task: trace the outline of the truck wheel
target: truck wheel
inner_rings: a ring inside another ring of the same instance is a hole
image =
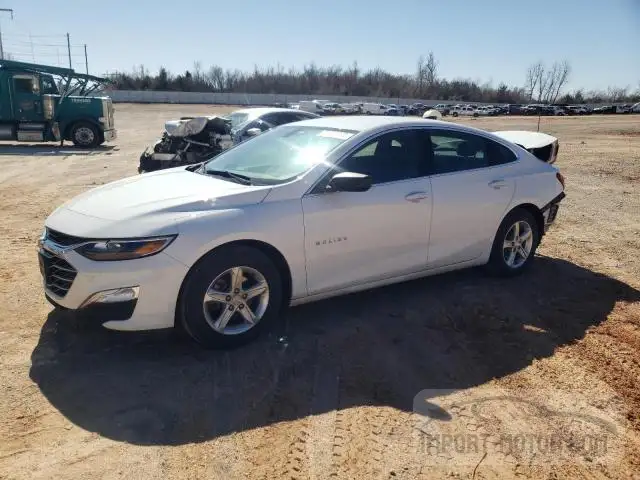
[[[87,122],[79,122],[74,124],[71,130],[71,139],[75,146],[81,148],[96,148],[100,143],[101,136],[97,127],[91,123]]]
[[[452,115],[454,117],[458,117],[459,113],[458,115],[458,112],[453,112]]]

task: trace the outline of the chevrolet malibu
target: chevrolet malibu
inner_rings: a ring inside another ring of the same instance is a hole
[[[93,189],[68,201],[48,217],[38,247],[46,297],[57,307],[85,312],[111,330],[140,330],[182,326],[195,340],[209,347],[224,348],[246,343],[270,327],[288,306],[462,268],[483,265],[494,274],[509,276],[522,273],[534,262],[534,253],[549,226],[554,222],[560,201],[564,198],[564,179],[555,165],[538,158],[525,149],[534,132],[495,134],[462,125],[424,119],[360,116],[319,118],[281,126],[227,150],[205,163],[159,171],[124,179]]]

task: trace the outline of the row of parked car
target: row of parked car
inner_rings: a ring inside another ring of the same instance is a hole
[[[432,109],[439,111],[442,116],[450,115],[454,117],[463,116],[471,116],[475,117],[505,115],[535,115],[558,116],[601,114],[615,114],[640,113],[640,103],[620,105],[606,105],[593,108],[587,105],[574,105],[558,104],[554,105],[540,104],[512,104],[490,105],[464,104],[446,104],[428,105],[419,102],[409,105],[388,104],[368,102],[339,103],[320,100],[312,100],[286,105],[280,104],[276,106],[302,110],[320,115],[336,115],[357,114],[380,115],[414,115],[421,116],[427,111]]]

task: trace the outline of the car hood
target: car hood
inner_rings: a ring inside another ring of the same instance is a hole
[[[53,212],[45,223],[47,227],[75,236],[100,238],[113,237],[129,237],[178,233],[177,228],[178,221],[197,212],[224,210],[262,202],[272,187],[267,186],[248,186],[191,172],[182,167],[175,169],[169,169],[122,179],[88,191],[73,198]]]

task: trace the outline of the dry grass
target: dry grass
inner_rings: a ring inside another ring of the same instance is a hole
[[[46,216],[64,200],[97,184],[135,174],[141,150],[158,136],[166,119],[182,114],[221,111],[217,106],[117,105],[116,119],[120,135],[116,147],[87,154],[65,147],[0,147],[0,207],[3,217],[0,234],[5,253],[0,259],[0,348],[2,352],[0,418],[0,478],[352,478],[470,478],[476,467],[475,478],[631,478],[640,471],[640,159],[639,116],[542,118],[541,130],[560,137],[561,147],[558,163],[567,179],[567,194],[556,227],[546,236],[533,271],[516,281],[496,281],[474,271],[451,274],[293,309],[283,331],[234,352],[204,352],[190,343],[159,334],[118,334],[90,328],[52,311],[43,298],[34,245]],[[449,451],[434,455],[417,426],[477,434],[495,440],[502,433],[553,432],[568,440],[587,424],[578,413],[613,419],[617,429],[607,458],[570,452],[566,459],[493,448],[484,459],[482,453]],[[483,404],[484,412],[450,405],[453,399],[499,395],[532,400],[573,414],[570,426],[561,416],[548,421],[549,410],[532,417],[516,405]],[[458,120],[488,129],[535,129],[537,120],[523,117]],[[424,389],[462,389],[464,393],[423,392],[431,404],[420,403],[423,417],[412,416],[414,396]]]

